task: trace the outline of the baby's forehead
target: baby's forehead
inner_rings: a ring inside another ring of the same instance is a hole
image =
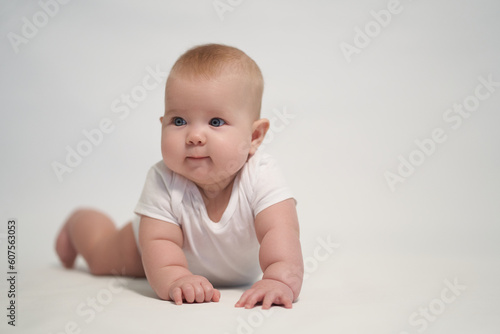
[[[191,69],[178,71],[172,71],[169,75],[167,79],[167,85],[171,81],[176,80],[183,81],[196,82],[217,81],[215,82],[236,81],[249,81],[253,78],[249,73],[245,73],[240,70],[229,67],[218,71],[210,72],[203,72],[201,73]]]
[[[247,77],[238,75],[234,73],[227,72],[227,73],[212,77],[208,77],[198,75],[194,76],[192,75],[174,74],[169,76],[166,83],[165,92],[165,98],[169,99],[177,96],[173,94],[188,92],[197,95],[203,95],[205,91],[215,92],[216,95],[221,94],[225,94],[225,97],[229,98],[228,94],[235,97],[237,96],[245,100],[250,97],[258,98],[252,94],[248,93],[256,90],[256,86],[254,82]]]
[[[229,99],[233,101],[233,106],[252,105],[251,109],[252,111],[248,113],[252,120],[260,118],[260,106],[262,95],[262,81],[252,76],[251,73],[230,67],[226,67],[210,73],[201,73],[193,69],[183,68],[172,69],[167,79],[165,90],[165,103],[167,108],[176,105],[183,105],[185,101],[184,98],[188,95],[197,96],[204,95],[197,92],[210,91],[225,99]],[[208,100],[214,100],[211,96]],[[245,113],[243,110],[239,113]]]

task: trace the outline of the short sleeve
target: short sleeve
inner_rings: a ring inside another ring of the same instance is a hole
[[[251,158],[249,162],[249,168],[248,172],[251,174],[249,178],[252,182],[252,190],[251,203],[255,216],[263,210],[272,205],[293,197],[293,193],[287,184],[284,176],[277,163],[270,155],[264,154],[258,154]]]
[[[144,186],[139,200],[134,211],[137,214],[172,223],[179,225],[178,219],[176,219],[172,206],[171,195],[171,185],[173,177],[173,172],[167,169],[162,160],[160,162],[152,166],[148,172]]]

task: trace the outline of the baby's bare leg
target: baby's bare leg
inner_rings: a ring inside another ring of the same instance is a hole
[[[79,253],[86,261],[92,274],[99,275],[107,275],[118,274],[137,277],[141,277],[145,276],[140,255],[137,248],[131,223],[129,223],[119,231],[112,221],[104,214],[94,210],[82,209],[76,211],[71,215],[62,228],[56,241],[56,251],[61,261],[65,267],[69,268],[73,267],[76,258]]]

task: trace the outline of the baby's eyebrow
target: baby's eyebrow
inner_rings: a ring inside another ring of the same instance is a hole
[[[182,114],[186,113],[186,110],[180,109],[170,109],[165,112],[165,116],[166,116],[170,114]]]
[[[190,117],[194,117],[204,115],[203,117],[214,118],[221,118],[227,121],[231,118],[233,113],[231,111],[222,109],[213,109],[201,111],[199,112],[186,109],[170,109],[165,111],[164,117],[168,119],[175,117],[184,117],[182,118]]]
[[[229,110],[221,109],[213,109],[208,112],[213,115],[218,115],[220,117],[228,117],[233,113]]]

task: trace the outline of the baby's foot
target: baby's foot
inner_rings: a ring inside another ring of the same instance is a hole
[[[61,230],[57,238],[55,247],[58,255],[65,268],[72,268],[76,259],[77,253],[73,246],[71,242],[67,228],[67,224],[65,224]]]

